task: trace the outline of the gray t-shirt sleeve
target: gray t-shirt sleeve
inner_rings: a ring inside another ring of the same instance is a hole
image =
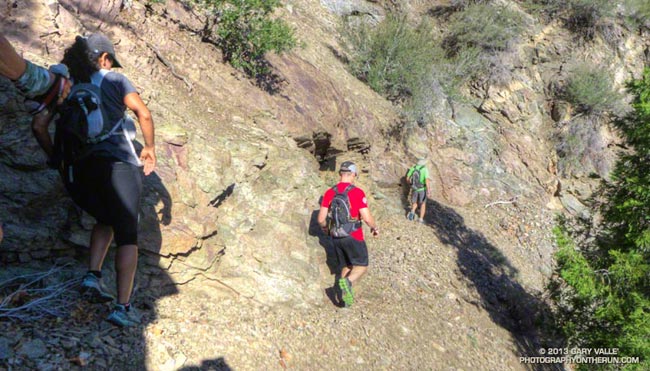
[[[116,123],[124,117],[127,108],[124,102],[124,98],[131,93],[137,93],[137,90],[125,75],[111,71],[105,75],[101,85],[102,95],[102,102],[110,121]],[[97,155],[103,157],[111,157],[121,161],[131,163],[139,166],[140,164],[137,154],[127,134],[123,130],[119,130],[116,134],[101,142],[95,145],[92,151]]]
[[[131,93],[137,93],[136,89],[126,76],[116,72],[111,71],[105,75],[102,85],[102,98],[106,103],[107,113],[110,120],[115,122],[123,117],[127,107],[124,103],[124,98]]]

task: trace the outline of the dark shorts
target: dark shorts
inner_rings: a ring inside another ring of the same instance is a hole
[[[347,237],[343,238],[332,238],[338,261],[339,267],[348,266],[368,266],[368,250],[365,241],[359,241],[351,237]]]
[[[426,201],[426,190],[421,190],[423,191],[412,191],[412,193],[411,197],[412,203],[416,203],[420,204]]]
[[[143,172],[141,168],[129,163],[119,162],[113,159],[96,157],[87,159],[73,167],[73,183],[66,182],[66,188],[77,205],[96,219],[98,223],[113,227],[115,241],[118,246],[137,244],[138,215],[143,183]]]

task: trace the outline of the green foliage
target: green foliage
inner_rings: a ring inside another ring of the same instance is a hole
[[[605,69],[585,64],[583,64],[574,68],[570,73],[566,86],[564,87],[563,98],[567,101],[577,106],[579,112],[598,115],[610,111],[615,111],[619,108],[621,101],[621,96],[613,90],[613,80],[610,73]]]
[[[272,13],[280,4],[280,0],[194,0],[196,4],[202,7],[215,17],[212,24],[209,17],[206,23],[206,31],[212,37],[212,29],[216,24],[217,45],[222,49],[225,59],[235,67],[254,77],[269,73],[268,63],[264,58],[267,52],[281,53],[289,50],[296,46],[296,41],[291,27],[285,21],[271,18]]]
[[[569,244],[563,234],[556,234],[560,248],[557,255],[560,278],[569,286],[556,299],[563,314],[560,321],[565,332],[572,343],[590,347],[617,347],[621,356],[640,357],[643,363],[629,368],[646,369],[650,366],[650,291],[650,80],[650,69],[646,69],[642,78],[628,83],[628,89],[634,97],[632,105],[634,110],[616,123],[626,147],[634,149],[620,158],[613,173],[612,181],[605,184],[603,194],[607,200],[602,209],[603,221],[598,246],[584,246],[579,250],[566,248]],[[587,253],[590,248],[596,250]]]
[[[343,32],[350,56],[349,65],[352,73],[376,91],[394,102],[402,104],[407,118],[421,124],[427,121],[438,103],[447,96],[458,98],[462,96],[461,87],[471,80],[498,81],[504,64],[495,57],[498,52],[509,49],[522,30],[523,19],[518,14],[505,7],[480,4],[469,1],[466,9],[453,15],[454,20],[447,37],[436,32],[430,22],[424,21],[416,26],[409,25],[405,16],[390,15],[376,26],[346,23]]]
[[[424,24],[417,28],[410,27],[403,16],[390,15],[374,29],[365,24],[345,29],[345,34],[352,45],[354,52],[350,65],[353,74],[363,81],[367,82],[370,87],[388,98],[395,101],[404,99],[413,95],[415,87],[432,66],[432,61],[438,53],[430,27]]]
[[[646,69],[641,79],[630,82],[627,86],[634,97],[632,104],[633,111],[624,118],[615,123],[623,136],[627,145],[636,151],[622,155],[612,175],[613,182],[607,185],[607,190],[610,201],[604,210],[606,217],[612,228],[612,235],[615,240],[625,242],[618,247],[626,251],[641,251],[650,256],[650,191],[650,136],[650,69]]]
[[[444,43],[445,48],[449,55],[456,55],[463,50],[474,48],[487,52],[495,52],[509,50],[522,32],[524,23],[521,14],[507,7],[484,4],[476,4],[467,7],[464,11],[456,13],[451,17],[449,31]]]
[[[558,245],[558,250],[556,253],[556,258],[560,275],[567,283],[575,289],[576,295],[576,300],[584,302],[594,299],[598,294],[597,281],[593,269],[583,255],[578,251],[566,232],[559,227],[555,227],[553,231]]]
[[[626,14],[628,17],[636,26],[650,28],[650,1],[644,0],[627,0],[624,2],[626,10]]]

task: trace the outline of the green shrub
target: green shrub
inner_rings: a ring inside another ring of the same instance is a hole
[[[617,5],[617,1],[603,0],[527,0],[522,3],[530,12],[541,16],[548,21],[559,18],[563,20],[566,27],[580,37],[586,40],[592,40],[598,31],[604,32],[611,23],[611,19],[615,16],[615,10]],[[637,1],[642,2],[647,0],[626,0],[635,2]]]
[[[344,29],[344,33],[351,45],[351,52],[353,56],[349,65],[353,74],[366,83],[374,90],[394,101],[404,100],[412,96],[418,83],[431,69],[436,52],[435,41],[430,28],[425,23],[416,28],[409,26],[404,16],[390,15],[374,28],[365,24],[354,26],[349,25]]]
[[[212,28],[216,28],[216,40],[212,40],[222,49],[225,59],[235,67],[254,77],[269,73],[268,63],[264,57],[267,52],[281,53],[287,51],[296,46],[296,42],[292,28],[285,21],[271,18],[271,14],[280,4],[280,0],[194,0],[194,3],[207,11],[209,16],[206,20],[204,37],[211,38],[215,36]]]
[[[572,69],[561,94],[563,99],[570,103],[575,104],[579,111],[588,114],[601,114],[605,112],[620,111],[621,95],[613,90],[613,80],[609,71],[603,68],[589,65],[579,65]]]
[[[650,1],[646,0],[625,0],[625,12],[626,16],[630,19],[635,26],[640,27],[650,28]]]
[[[497,52],[509,49],[522,30],[523,20],[519,14],[506,8],[474,3],[453,16],[454,20],[448,37],[443,38],[426,19],[416,27],[409,25],[405,17],[391,14],[376,26],[347,22],[342,32],[348,48],[349,66],[353,74],[372,88],[390,100],[401,104],[407,117],[421,124],[427,122],[435,109],[434,105],[449,96],[460,99],[462,87],[471,80],[494,82],[502,82],[510,77]],[[452,49],[449,42],[454,40]]]
[[[404,114],[409,121],[425,124],[437,108],[436,105],[447,96],[461,97],[460,87],[485,69],[484,64],[479,62],[479,51],[475,48],[463,50],[453,57],[448,57],[430,23],[422,22],[418,27],[410,26],[404,17],[391,15],[374,27],[364,24],[352,25],[348,24],[343,30],[350,57],[349,68],[354,75],[391,101],[402,104]]]
[[[469,5],[464,11],[455,14],[451,17],[448,35],[444,41],[444,46],[450,56],[455,56],[463,50],[471,48],[476,48],[489,53],[510,50],[523,31],[524,21],[521,14],[504,6],[496,6],[484,4]]]
[[[607,18],[614,16],[614,11],[616,6],[616,2],[608,0],[571,0],[568,2],[569,12],[566,24],[569,29],[587,40],[591,40],[605,20]]]
[[[587,302],[594,299],[599,293],[596,276],[593,269],[587,260],[576,247],[565,229],[560,227],[556,227],[552,230],[558,245],[558,249],[555,255],[558,267],[557,268],[560,275],[567,283],[575,289],[576,300],[583,302]]]

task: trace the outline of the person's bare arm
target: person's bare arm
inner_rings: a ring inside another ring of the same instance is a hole
[[[362,221],[364,221],[370,228],[373,235],[376,236],[378,235],[378,229],[374,219],[369,209],[367,208],[363,208],[359,210],[359,213]]]
[[[144,171],[145,175],[149,175],[154,170],[156,163],[154,131],[154,126],[151,113],[142,100],[139,94],[134,92],[125,96],[124,101],[125,105],[136,114],[145,142],[144,147],[141,152],[140,159],[144,165]]]
[[[15,50],[6,38],[0,33],[0,74],[14,81],[18,79],[25,72],[26,66],[26,62]]]
[[[430,198],[432,193],[431,192],[431,183],[429,178],[426,178],[425,183],[426,181],[426,195],[429,199]]]
[[[327,233],[327,222],[326,222],[328,211],[329,210],[327,207],[321,206],[317,219],[317,221],[321,229],[326,233]]]
[[[32,132],[41,148],[42,148],[49,158],[51,158],[53,154],[53,145],[48,129],[50,123],[53,115],[52,113],[47,111],[40,114],[36,115],[32,118]]]

